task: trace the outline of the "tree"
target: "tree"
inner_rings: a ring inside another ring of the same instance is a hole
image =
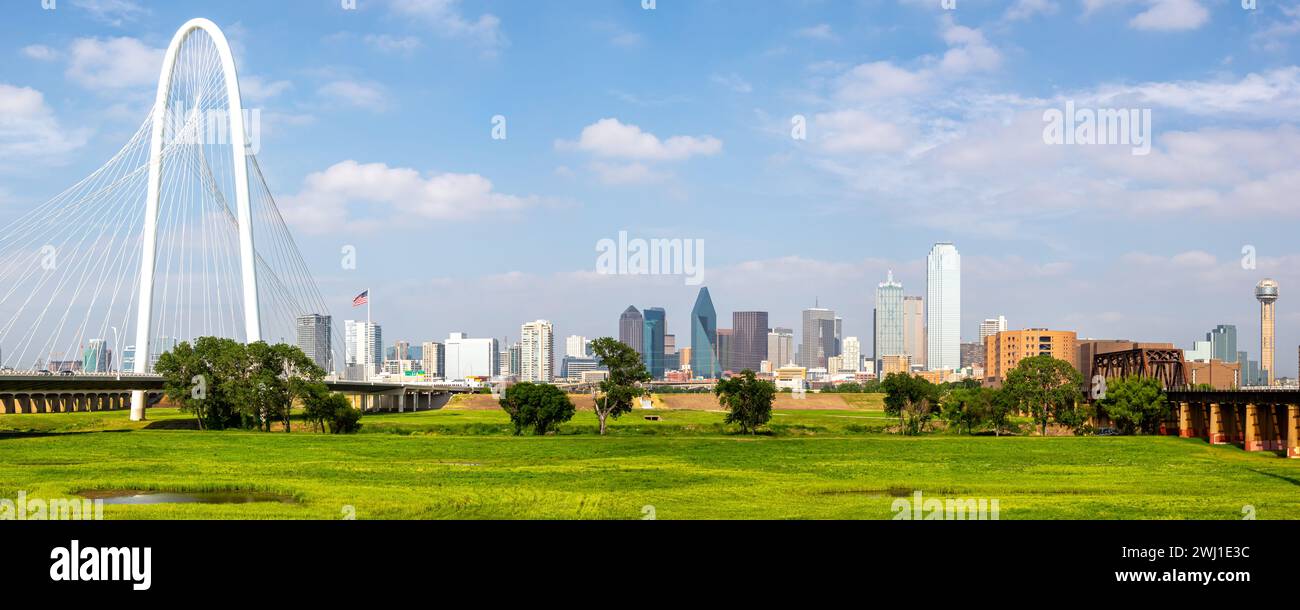
[[[1004,389],[991,390],[991,396],[987,418],[987,422],[995,432],[995,436],[1000,436],[1002,432],[1010,427],[1012,414],[1017,411],[1017,405],[1014,397]]]
[[[188,342],[183,342],[169,352],[160,354],[154,371],[163,377],[164,393],[172,401],[180,405],[182,411],[194,413],[200,429],[220,430],[239,425],[240,420],[235,401],[225,380],[237,373],[244,347],[234,340],[212,337],[201,337],[192,345]]]
[[[1119,430],[1125,434],[1132,434],[1136,432],[1151,434],[1156,432],[1160,423],[1166,418],[1169,412],[1169,405],[1158,381],[1152,378],[1130,376],[1111,382],[1107,389],[1106,397],[1099,402],[1099,406],[1106,412]]]
[[[967,434],[972,434],[974,430],[990,423],[993,413],[994,391],[989,388],[978,387],[958,387],[949,391],[943,397],[941,401],[943,418],[959,430],[964,429]]]
[[[1083,382],[1082,376],[1071,364],[1048,355],[1039,355],[1022,360],[1007,376],[1004,387],[1020,409],[1031,414],[1040,427],[1041,433],[1045,436],[1048,423],[1053,421],[1068,427],[1075,427],[1082,423],[1082,416],[1077,407],[1077,403],[1082,394]]]
[[[738,375],[718,382],[714,390],[721,406],[728,411],[724,423],[740,425],[743,433],[751,434],[760,426],[764,425],[771,420],[772,406],[776,393],[776,386],[771,382],[757,379],[755,372],[747,369]]]
[[[881,385],[886,394],[884,402],[886,414],[899,417],[900,429],[904,434],[913,435],[920,434],[925,428],[933,413],[934,408],[939,404],[939,387],[922,378],[906,373],[891,373]]]
[[[600,382],[595,398],[595,408],[599,421],[601,435],[605,435],[607,430],[607,420],[610,416],[616,419],[622,415],[631,411],[633,400],[645,394],[644,384],[653,379],[647,370],[641,357],[634,349],[612,338],[606,337],[594,340],[591,345],[591,350],[608,372],[607,378]]]
[[[181,405],[183,410],[195,413],[201,428],[218,430],[240,425],[269,431],[274,420],[281,420],[290,431],[290,416],[294,400],[307,396],[307,384],[319,382],[325,373],[297,347],[283,344],[271,345],[261,342],[244,345],[229,339],[202,336],[192,345],[183,342],[170,352],[161,354],[154,370],[164,377],[164,390],[168,397]]]
[[[334,434],[345,434],[357,432],[361,427],[360,421],[362,413],[355,408],[347,397],[341,394],[330,392],[325,384],[318,382],[299,382],[297,391],[304,408],[304,417],[319,431]]]
[[[525,428],[531,428],[535,435],[542,436],[558,429],[559,425],[573,419],[576,409],[566,393],[554,385],[529,383],[525,382],[510,386],[499,401],[500,406],[508,413],[514,426],[516,435],[520,435]]]

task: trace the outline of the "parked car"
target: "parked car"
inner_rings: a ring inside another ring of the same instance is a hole
[[[1120,432],[1116,429],[1112,427],[1105,427],[1097,430],[1096,435],[1099,436],[1119,436]]]
[[[37,371],[36,375],[43,376],[52,376],[53,374],[52,372],[46,369],[44,369]]]
[[[73,371],[69,370],[64,370],[59,373],[60,376],[73,376],[77,374]]]

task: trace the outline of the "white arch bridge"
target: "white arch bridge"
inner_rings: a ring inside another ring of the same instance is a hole
[[[122,379],[141,381],[130,388],[132,419],[142,419],[151,386],[145,382],[158,355],[180,342],[215,335],[250,342],[261,340],[295,342],[299,317],[330,313],[282,217],[252,147],[233,56],[223,32],[211,21],[195,18],[175,34],[164,57],[155,102],[146,119],[122,149],[89,176],[0,230],[0,368],[0,394],[27,372],[55,373],[48,383],[72,383],[62,372],[135,373]],[[314,358],[330,371],[342,364],[342,338],[335,323]]]

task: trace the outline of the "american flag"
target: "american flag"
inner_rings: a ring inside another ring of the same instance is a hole
[[[363,292],[354,298],[352,303],[353,307],[357,307],[368,304],[369,298],[369,294],[368,290]]]

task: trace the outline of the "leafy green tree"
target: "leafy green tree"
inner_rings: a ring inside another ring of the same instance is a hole
[[[333,434],[345,434],[357,432],[361,427],[360,421],[362,414],[360,410],[355,408],[347,397],[341,394],[330,392],[325,384],[320,382],[299,382],[295,393],[299,395],[304,409],[304,417],[316,430]]]
[[[323,378],[324,372],[297,347],[283,344],[271,345],[261,342],[245,345],[229,339],[202,336],[192,345],[183,342],[170,352],[160,355],[154,370],[164,377],[164,390],[168,397],[196,416],[202,428],[218,430],[240,425],[269,431],[274,421],[283,421],[288,432],[293,402],[306,394],[304,383],[314,383]]]
[[[646,369],[642,358],[634,349],[612,338],[605,337],[594,340],[591,345],[592,352],[600,362],[608,371],[608,377],[599,384],[595,398],[595,408],[599,423],[601,435],[605,435],[607,430],[607,421],[609,417],[617,418],[632,410],[633,401],[647,392],[643,386],[653,378]]]
[[[572,402],[564,391],[553,385],[529,383],[519,383],[509,387],[499,401],[500,406],[508,413],[514,426],[516,435],[522,434],[524,429],[531,428],[535,435],[542,436],[558,429],[559,425],[572,419],[576,410]]]
[[[993,430],[996,436],[1000,435],[1011,427],[1011,417],[1017,410],[1017,404],[1013,395],[1004,389],[991,390],[990,402],[988,406],[987,423]]]
[[[759,427],[771,421],[772,406],[776,393],[775,383],[757,379],[754,371],[746,369],[736,376],[717,382],[714,391],[721,406],[728,411],[724,423],[740,425],[743,433],[751,434]]]
[[[155,372],[163,377],[164,393],[171,401],[180,405],[182,410],[194,414],[201,429],[220,430],[239,425],[240,420],[235,401],[225,380],[238,372],[244,346],[234,340],[212,337],[200,337],[192,344],[184,341],[171,351],[161,354],[155,365]]]
[[[1022,360],[1007,376],[1004,385],[1004,390],[1010,393],[1019,409],[1031,414],[1040,427],[1041,433],[1046,436],[1047,425],[1052,422],[1074,428],[1083,423],[1083,414],[1078,408],[1078,400],[1082,396],[1083,380],[1081,375],[1071,364],[1048,355],[1039,355]]]
[[[967,434],[972,434],[976,428],[981,428],[989,423],[993,414],[993,407],[994,391],[989,388],[977,387],[958,387],[947,392],[941,400],[943,418],[960,431],[964,429]]]
[[[1169,414],[1170,407],[1158,381],[1152,378],[1132,376],[1112,381],[1108,386],[1105,399],[1099,401],[1099,405],[1111,419],[1123,434],[1132,434],[1136,432],[1151,434],[1156,432],[1160,424]]]
[[[939,387],[923,378],[906,373],[893,373],[888,375],[881,385],[886,394],[884,401],[886,414],[898,416],[901,431],[908,435],[917,435],[924,431],[940,401]]]

